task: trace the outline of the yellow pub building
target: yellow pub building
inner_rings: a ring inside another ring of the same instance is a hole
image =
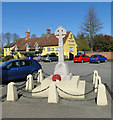
[[[46,32],[46,36],[42,37],[31,38],[30,35],[29,29],[28,32],[25,32],[25,38],[19,38],[15,43],[11,43],[7,44],[4,48],[4,56],[11,55],[13,50],[13,53],[15,50],[21,59],[21,54],[24,50],[24,52],[32,51],[36,52],[34,51],[41,51],[41,55],[44,55],[54,53],[57,55],[58,55],[59,48],[58,45],[58,39],[54,34],[53,32],[52,34],[50,29],[47,29]],[[63,39],[64,48],[64,52],[65,58],[66,56],[69,60],[70,58],[71,57],[77,55],[77,45],[73,35],[71,31],[67,31],[66,35]]]

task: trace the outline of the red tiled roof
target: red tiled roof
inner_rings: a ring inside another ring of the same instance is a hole
[[[44,37],[32,38],[28,38],[27,40],[24,38],[22,38],[18,39],[16,43],[15,44],[13,43],[12,45],[12,43],[5,46],[6,47],[10,47],[14,45],[16,45],[19,51],[20,50],[26,50],[26,44],[28,44],[30,48],[31,49],[35,49],[35,43],[37,42],[39,46],[41,49],[45,46],[58,46],[58,38],[56,38],[56,36],[54,34],[50,34],[49,37]],[[65,43],[70,32],[69,30],[66,35],[63,39],[63,43]]]
[[[13,46],[17,43],[11,43],[7,44],[4,48],[14,47]]]

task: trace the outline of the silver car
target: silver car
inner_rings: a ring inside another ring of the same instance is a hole
[[[42,61],[46,61],[44,62],[48,61],[46,62],[58,61],[58,56],[57,56],[53,54],[54,55],[44,55],[42,59]]]

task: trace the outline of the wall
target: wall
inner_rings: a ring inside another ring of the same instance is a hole
[[[51,54],[52,53],[56,53],[58,56],[58,51],[55,51],[55,48],[59,47],[57,46],[47,46],[47,47],[43,47],[42,55]],[[47,51],[47,48],[50,48],[52,50],[48,51]]]
[[[4,56],[10,55],[11,51],[14,47],[15,46],[11,47],[10,46],[10,51],[9,48],[4,48]]]
[[[69,53],[72,53],[74,56],[77,55],[77,45],[74,38],[72,34],[72,33],[71,31],[64,45],[64,55],[66,55],[69,59]],[[73,49],[73,51],[70,51],[70,47],[74,48]]]
[[[106,59],[111,59],[109,60],[113,59],[113,52],[86,52],[86,56],[87,54],[90,58],[90,56],[96,54],[100,54],[106,57],[108,58]]]

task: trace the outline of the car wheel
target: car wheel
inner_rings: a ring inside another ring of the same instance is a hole
[[[36,80],[38,76],[38,71],[33,71],[32,76],[33,76],[33,80]]]
[[[107,60],[104,61],[107,62]]]
[[[51,58],[50,61],[51,62],[52,62]]]
[[[99,63],[100,63],[99,59],[98,62]]]
[[[81,60],[81,63],[85,62],[83,61],[85,60]]]

